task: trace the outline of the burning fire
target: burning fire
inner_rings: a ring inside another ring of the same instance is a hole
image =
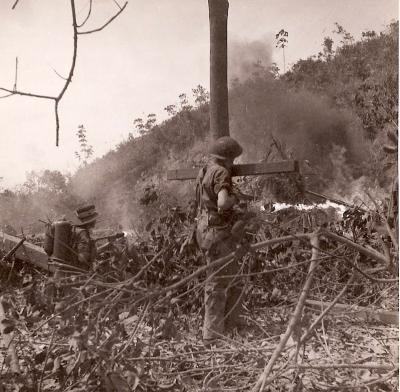
[[[273,203],[274,211],[278,211],[290,208],[293,208],[298,210],[305,211],[315,209],[320,209],[324,210],[325,209],[334,208],[336,212],[342,216],[344,212],[348,209],[344,206],[330,201],[326,201],[325,203],[313,204],[309,205],[303,204],[297,204],[277,203]],[[266,207],[262,206],[261,205],[261,210],[264,211]]]

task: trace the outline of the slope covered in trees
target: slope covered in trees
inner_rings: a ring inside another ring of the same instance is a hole
[[[273,146],[277,140],[287,156],[308,161],[313,175],[309,180],[311,187],[328,190],[335,189],[336,193],[351,197],[353,180],[362,177],[364,183],[388,188],[390,180],[385,170],[388,159],[381,145],[387,141],[387,131],[395,129],[397,116],[398,74],[397,64],[398,52],[398,24],[394,23],[383,33],[366,32],[361,41],[356,42],[338,25],[339,37],[342,41],[334,53],[329,39],[325,39],[323,50],[318,56],[297,62],[290,71],[278,78],[269,68],[255,63],[252,73],[240,81],[232,80],[230,92],[231,134],[245,145],[244,161],[282,158]],[[194,91],[195,106],[189,104],[186,95],[180,95],[180,103],[166,108],[171,117],[157,126],[150,115],[148,120],[136,119],[135,124],[138,137],[131,137],[124,141],[113,151],[78,172],[72,181],[78,194],[106,202],[106,210],[137,217],[138,212],[149,201],[148,194],[154,191],[158,198],[157,202],[177,202],[177,195],[186,202],[189,185],[176,183],[172,185],[164,181],[166,169],[201,162],[208,131],[208,96],[200,86]]]
[[[365,32],[361,41],[356,42],[341,26],[337,26],[338,37],[341,41],[334,52],[332,38],[325,38],[322,51],[316,56],[297,62],[286,74],[279,77],[275,68],[256,63],[247,77],[232,81],[229,95],[231,132],[245,147],[244,161],[280,159],[288,157],[307,161],[307,186],[317,190],[333,191],[340,196],[351,198],[360,184],[389,189],[396,155],[388,156],[383,147],[388,141],[387,134],[397,128],[398,64],[398,23],[393,23],[383,33]],[[53,172],[54,182],[47,173],[31,175],[31,179],[16,192],[2,191],[0,207],[7,210],[7,223],[22,225],[23,221],[13,219],[14,211],[24,211],[27,197],[37,199],[35,211],[26,211],[23,219],[30,221],[47,216],[52,217],[70,212],[83,200],[94,201],[103,215],[105,225],[119,223],[126,227],[143,220],[144,224],[150,211],[144,207],[152,204],[152,210],[186,202],[190,199],[192,183],[166,183],[165,178],[166,169],[201,163],[204,158],[209,127],[208,95],[204,88],[199,86],[193,90],[193,105],[185,94],[180,95],[178,104],[168,105],[165,109],[170,117],[158,125],[154,115],[150,113],[146,119],[134,119],[132,134],[103,157],[81,166],[77,173],[61,182],[57,178],[62,174]],[[29,183],[36,176],[36,187]],[[392,173],[386,169],[392,165]]]

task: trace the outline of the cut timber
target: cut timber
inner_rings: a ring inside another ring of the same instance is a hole
[[[360,318],[364,321],[369,322],[377,322],[385,324],[393,324],[398,325],[399,321],[399,316],[397,311],[375,310],[370,309],[367,307],[363,307],[344,304],[335,304],[331,311],[333,313],[343,313],[354,316],[356,318]],[[329,306],[331,303],[327,302],[313,300],[306,300],[306,305],[316,309],[323,309]]]
[[[14,253],[15,258],[32,264],[35,266],[48,271],[54,272],[54,267],[49,264],[48,260],[48,256],[45,252],[43,248],[25,241]],[[1,232],[0,233],[0,247],[6,252],[10,251],[11,249],[21,241],[21,238],[17,237]]]
[[[292,160],[286,160],[286,161],[258,163],[252,164],[238,164],[233,166],[232,171],[232,176],[241,176],[270,174],[289,173],[294,173],[299,171],[298,161]],[[200,169],[200,167],[195,168],[180,169],[172,170],[168,170],[167,175],[167,180],[183,180],[196,179],[197,176]]]

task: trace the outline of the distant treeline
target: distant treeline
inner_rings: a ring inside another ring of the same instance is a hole
[[[297,62],[286,74],[280,75],[275,65],[255,63],[246,78],[232,80],[229,94],[231,134],[241,142],[246,150],[242,161],[267,160],[289,158],[307,160],[307,171],[312,174],[307,181],[312,188],[334,192],[338,195],[351,195],[354,183],[388,189],[395,171],[393,164],[397,162],[397,156],[388,156],[382,146],[388,143],[388,133],[397,131],[398,105],[398,22],[389,25],[385,32],[366,31],[357,43],[346,30],[337,24],[337,35],[340,41],[336,46],[331,37],[324,38],[321,52],[314,56]],[[192,90],[193,99],[185,94],[180,94],[178,103],[167,106],[168,119],[159,124],[154,114],[132,120],[132,134],[104,156],[82,166],[72,177],[65,177],[58,172],[30,173],[26,183],[17,190],[2,190],[0,194],[0,225],[9,224],[18,229],[32,224],[30,230],[36,231],[41,228],[36,219],[53,219],[64,214],[70,214],[76,206],[85,201],[95,202],[101,214],[103,226],[141,227],[161,210],[190,201],[193,185],[189,183],[167,183],[164,176],[168,168],[182,167],[203,162],[209,127],[208,93],[201,85]]]

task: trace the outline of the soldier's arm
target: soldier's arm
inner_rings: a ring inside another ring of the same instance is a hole
[[[232,181],[229,172],[226,168],[222,167],[215,172],[214,178],[214,191],[217,196],[217,204],[218,210],[227,210],[231,209],[236,202],[236,197],[232,193]]]
[[[90,240],[89,236],[87,232],[84,231],[80,233],[79,239],[77,245],[78,261],[82,263],[88,264],[90,261]]]
[[[232,208],[237,202],[237,199],[235,195],[231,194],[230,195],[228,191],[226,188],[222,188],[218,193],[218,199],[217,203],[218,209],[224,210],[228,210]]]

